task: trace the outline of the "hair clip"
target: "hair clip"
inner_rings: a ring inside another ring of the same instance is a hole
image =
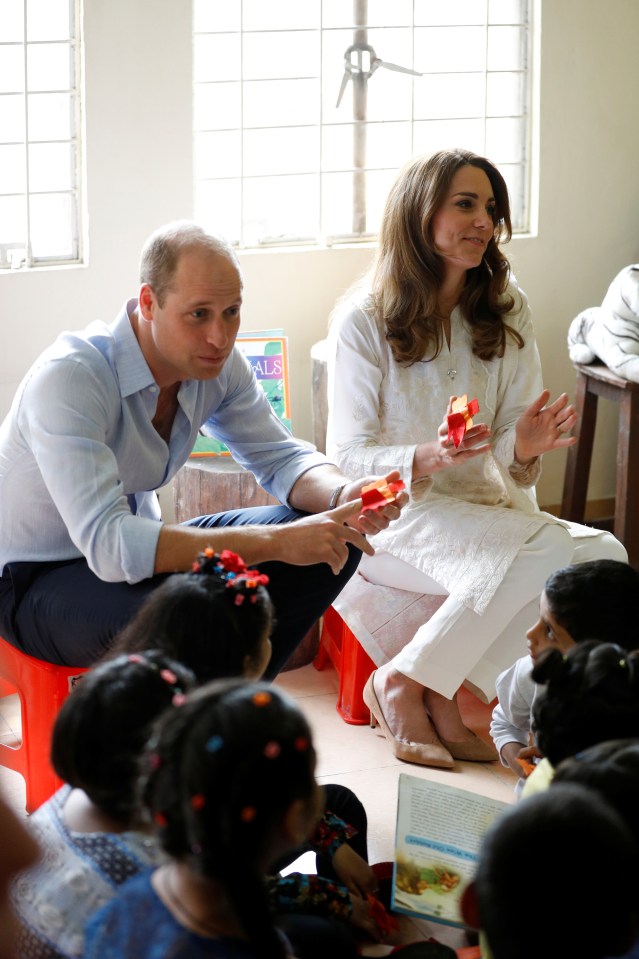
[[[158,811],[153,815],[153,819],[156,824],[157,825],[162,828],[166,827],[168,824],[168,819],[164,812]]]
[[[221,736],[216,734],[209,738],[207,742],[205,747],[207,751],[213,753],[217,752],[222,748],[224,744],[223,740]]]
[[[269,577],[255,569],[248,569],[245,562],[238,554],[226,549],[217,554],[211,547],[207,547],[204,551],[199,554],[196,560],[192,565],[193,572],[211,575],[217,575],[221,580],[226,582],[226,586],[233,590],[232,601],[235,606],[241,606],[247,597],[253,605],[257,600],[257,590],[260,585],[266,586],[269,581]]]
[[[624,658],[623,658],[619,660],[619,665],[621,668],[625,668],[627,665],[627,660]]]
[[[255,693],[252,698],[253,702],[256,706],[261,707],[268,705],[270,703],[272,698],[270,693],[265,691],[261,691]]]
[[[251,822],[255,819],[257,814],[257,810],[252,806],[246,806],[241,810],[240,815],[241,820],[245,823]]]
[[[269,581],[269,577],[265,574],[260,573],[256,570],[247,570],[240,574],[231,573],[227,574],[226,587],[232,591],[233,604],[240,607],[248,597],[249,603],[256,604],[258,596],[257,591],[260,585],[266,586]]]
[[[206,797],[200,793],[196,793],[191,797],[190,802],[191,807],[196,811],[202,810],[206,804]]]
[[[265,746],[263,750],[264,756],[269,759],[275,759],[280,755],[281,751],[281,746],[278,742],[274,741],[269,741]]]
[[[184,693],[180,691],[175,693],[172,699],[172,705],[176,707],[180,707],[186,702],[186,697]]]
[[[309,748],[310,744],[308,738],[303,736],[298,736],[294,741],[294,747],[296,751],[300,752],[304,752]]]
[[[128,661],[132,663],[143,664],[153,671],[159,674],[160,678],[169,685],[175,687],[175,693],[173,699],[174,705],[181,705],[183,700],[175,702],[183,695],[178,678],[172,670],[166,667],[161,668],[142,654],[134,653],[128,656]]]

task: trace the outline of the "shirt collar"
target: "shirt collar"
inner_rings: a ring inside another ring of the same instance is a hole
[[[132,298],[125,303],[120,313],[110,327],[114,340],[114,360],[120,386],[121,395],[125,397],[155,385],[157,387],[152,373],[145,359],[132,327],[130,316],[136,308],[138,303],[137,298]]]

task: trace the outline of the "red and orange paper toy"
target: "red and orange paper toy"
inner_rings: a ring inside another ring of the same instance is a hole
[[[465,432],[473,426],[472,416],[479,412],[479,404],[476,398],[469,402],[466,394],[462,395],[455,400],[452,405],[452,412],[447,416],[448,430],[448,441],[453,441],[455,448],[459,446],[464,436]]]
[[[396,498],[396,494],[405,488],[405,483],[401,480],[399,480],[387,483],[383,480],[378,480],[362,488],[361,496],[363,505],[361,510],[364,511],[394,503]]]

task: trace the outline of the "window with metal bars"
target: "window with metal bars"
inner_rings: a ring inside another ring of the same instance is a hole
[[[528,229],[530,157],[531,15],[533,0],[277,0],[194,0],[194,95],[195,215],[200,222],[244,248],[290,244],[333,244],[375,237],[386,196],[399,168],[413,156],[446,147],[463,147],[489,157],[500,168],[510,188],[514,231]]]
[[[80,209],[79,82],[79,0],[2,0],[0,14],[0,270],[75,262],[81,259],[79,214]]]

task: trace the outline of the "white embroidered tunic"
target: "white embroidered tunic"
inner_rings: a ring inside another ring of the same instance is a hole
[[[375,535],[374,545],[418,568],[442,585],[454,598],[481,615],[524,542],[545,524],[562,522],[539,509],[533,489],[542,469],[539,459],[526,468],[514,462],[515,422],[543,390],[541,366],[526,297],[514,284],[508,290],[515,298],[515,307],[506,322],[523,336],[523,349],[508,335],[504,357],[485,362],[472,354],[471,332],[458,307],[452,312],[450,349],[445,342],[437,358],[405,367],[395,362],[384,334],[384,326],[367,299],[346,305],[335,316],[328,334],[328,388],[329,406],[327,453],[347,475],[383,474],[398,468],[410,493],[410,504],[388,529]],[[487,424],[492,430],[493,451],[462,464],[410,482],[416,444],[435,440],[451,394],[478,398],[479,410],[473,422]],[[579,535],[588,534],[579,526]]]

